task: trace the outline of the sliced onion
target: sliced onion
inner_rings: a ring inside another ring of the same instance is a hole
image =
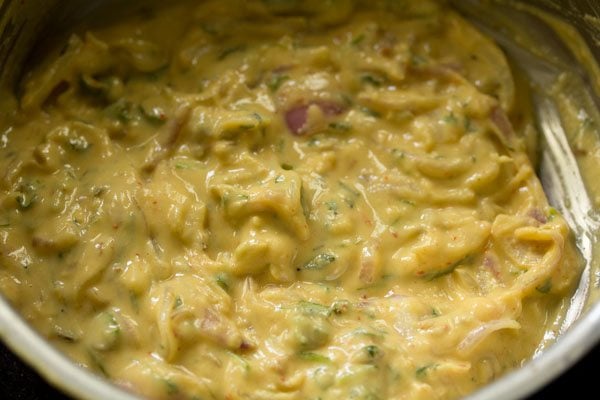
[[[302,135],[306,133],[305,129],[308,117],[308,110],[311,105],[317,105],[325,116],[333,116],[341,114],[344,110],[343,106],[337,103],[329,101],[315,101],[309,103],[296,106],[292,108],[285,113],[285,119],[289,130],[296,135]]]
[[[301,105],[291,109],[286,112],[285,117],[286,123],[291,132],[296,135],[301,135],[304,128],[306,124],[308,115],[308,105]]]
[[[507,138],[513,137],[513,128],[511,123],[503,109],[498,106],[494,107],[490,114],[490,118],[492,122],[496,125],[502,134]]]
[[[459,351],[469,351],[480,343],[493,332],[504,329],[520,329],[521,325],[516,320],[505,318],[488,322],[470,331],[460,343],[458,346]]]

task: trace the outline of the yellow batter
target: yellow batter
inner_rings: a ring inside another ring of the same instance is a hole
[[[516,85],[502,51],[446,6],[438,1],[376,1],[210,0],[144,9],[120,21],[74,35],[25,77],[18,107],[7,114],[0,136],[0,289],[33,325],[78,363],[141,395],[162,399],[369,399],[450,399],[462,397],[528,359],[555,333],[580,269],[566,221],[549,206],[527,155],[524,138],[534,134],[524,86]]]

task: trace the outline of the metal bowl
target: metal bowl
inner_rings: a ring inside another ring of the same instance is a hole
[[[470,400],[518,399],[534,392],[570,367],[600,341],[600,245],[598,240],[600,223],[596,205],[600,204],[600,182],[594,182],[594,164],[600,172],[600,150],[595,158],[587,160],[587,171],[579,168],[580,155],[572,134],[564,124],[556,98],[546,89],[562,76],[568,76],[570,80],[563,93],[600,128],[600,3],[591,1],[527,0],[451,0],[456,8],[503,48],[515,66],[523,71],[532,83],[535,112],[540,133],[538,172],[551,203],[563,213],[575,233],[577,244],[586,262],[586,266],[557,340],[552,346],[537,353],[533,360],[469,396]],[[71,26],[101,6],[114,6],[113,10],[121,10],[123,5],[132,3],[126,0],[102,0],[86,1],[70,0],[30,1],[0,0],[0,94],[17,90],[17,82],[27,57],[32,55],[39,38]],[[124,400],[136,397],[76,365],[53,347],[27,324],[5,299],[0,296],[0,335],[7,346],[41,374],[47,381],[75,398]],[[600,147],[598,132],[595,128],[587,141]]]

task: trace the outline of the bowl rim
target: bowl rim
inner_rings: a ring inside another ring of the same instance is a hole
[[[112,382],[78,365],[52,345],[28,324],[4,297],[0,293],[0,339],[16,354],[53,386],[75,398],[95,400],[107,399],[122,400],[130,400],[141,399],[138,395],[132,393]],[[504,400],[521,399],[537,391],[577,362],[596,345],[600,343],[600,299],[588,309],[553,343],[538,356],[466,397],[467,400]]]
[[[114,383],[79,366],[45,340],[42,336],[24,321],[3,296],[0,296],[0,337],[6,345],[53,386],[78,399],[99,400],[103,399],[124,400],[135,400],[141,398],[119,387]],[[520,399],[534,393],[577,362],[596,345],[600,342],[600,302],[597,302],[544,352],[521,367],[509,373],[466,397],[467,400],[502,400]]]
[[[17,355],[44,378],[49,384],[78,399],[93,399],[134,400],[139,398],[105,379],[78,365],[44,339],[41,335],[28,324],[24,320],[2,295],[0,295],[0,339]]]
[[[483,387],[465,398],[469,400],[476,400],[521,399],[538,391],[580,360],[595,346],[600,344],[600,302],[596,302],[590,309],[570,326],[568,330],[558,337],[556,341],[536,357],[526,363],[521,367],[514,370]]]

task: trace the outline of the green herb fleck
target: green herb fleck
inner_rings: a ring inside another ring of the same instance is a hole
[[[396,158],[400,160],[404,159],[406,156],[406,154],[402,150],[395,148],[394,147],[391,151],[392,155]]]
[[[136,314],[139,313],[139,303],[138,296],[132,291],[130,291],[129,296],[130,302],[133,309]]]
[[[579,134],[580,133],[585,132],[585,131],[594,127],[594,122],[590,117],[586,116],[581,120],[581,121],[579,129],[577,133]]]
[[[342,189],[356,197],[360,196],[360,193],[352,187],[344,182],[343,181],[339,181],[338,183]]]
[[[168,395],[174,395],[179,393],[179,388],[175,383],[168,379],[165,379],[164,381],[166,390]]]
[[[220,272],[222,273],[217,274],[215,278],[215,280],[220,287],[227,292],[230,290],[230,278],[228,274],[224,272]]]
[[[243,367],[246,372],[250,371],[250,366],[247,360],[241,356],[231,351],[227,351],[228,354],[233,358],[239,362]]]
[[[93,186],[92,189],[92,195],[95,197],[99,197],[101,196],[108,191],[108,186]]]
[[[351,124],[343,122],[333,122],[328,125],[328,126],[331,130],[343,133],[348,132],[352,129],[352,128]]]
[[[331,362],[331,359],[323,355],[317,353],[305,351],[303,351],[298,354],[299,358],[306,361],[324,363]]]
[[[263,123],[263,118],[259,113],[255,112],[254,112],[250,114],[252,115],[251,116],[257,121],[259,125]]]
[[[536,287],[536,290],[540,293],[545,294],[549,293],[552,288],[552,281],[549,277],[542,285]]]
[[[175,168],[178,169],[190,169],[191,167],[190,165],[182,162],[178,162],[175,164]]]
[[[338,182],[340,186],[344,191],[346,195],[343,198],[346,203],[350,208],[354,208],[355,203],[358,198],[360,197],[360,193],[352,187],[342,181]]]
[[[473,122],[471,118],[467,117],[465,117],[464,122],[464,129],[467,133],[471,133],[476,131],[476,129]]]
[[[92,365],[93,366],[99,371],[103,374],[102,375],[108,378],[110,376],[109,375],[105,367],[103,362],[95,351],[91,349],[87,349],[87,353]]]
[[[438,364],[429,364],[416,369],[415,374],[417,378],[422,379],[426,377],[430,370],[437,368]]]
[[[281,86],[284,82],[290,79],[291,78],[287,75],[278,74],[274,74],[271,78],[267,83],[267,86],[271,92],[276,92]]]
[[[107,320],[106,333],[112,334],[116,336],[120,335],[121,329],[120,331],[120,326],[115,317],[112,313],[106,312]]]
[[[363,348],[367,355],[370,359],[374,359],[380,356],[380,350],[377,346],[373,345],[368,345]]]
[[[227,48],[220,53],[219,54],[217,58],[219,61],[223,60],[233,53],[239,52],[245,50],[246,46],[244,45],[237,45]]]
[[[308,220],[310,217],[311,213],[310,209],[310,205],[306,196],[304,185],[301,185],[300,192],[300,200],[303,212],[304,217]]]
[[[205,166],[204,165],[201,161],[190,159],[182,158],[184,159],[177,160],[175,163],[175,169],[182,170],[196,170],[201,169]]]
[[[379,112],[367,107],[359,107],[359,110],[368,116],[374,117],[375,118],[379,118],[381,117],[381,113],[379,113]]]
[[[378,76],[371,74],[363,74],[361,77],[361,82],[378,88],[382,86],[386,83],[386,79],[380,76]]]
[[[365,34],[359,34],[350,41],[351,45],[356,46],[357,46],[364,41],[366,37]]]
[[[75,335],[71,332],[65,331],[61,329],[61,330],[56,329],[56,335],[61,339],[69,343],[73,343],[77,340]],[[61,308],[61,312],[63,311]]]
[[[335,216],[339,215],[338,214],[338,207],[337,202],[333,201],[326,201],[325,204],[328,210]]]
[[[298,303],[298,308],[302,314],[307,315],[319,316],[324,317],[328,317],[331,312],[330,308],[326,306],[321,304],[303,300]]]
[[[337,257],[333,254],[327,253],[322,253],[317,255],[311,260],[304,265],[303,268],[309,270],[319,270],[324,268],[335,261]]]
[[[19,207],[23,210],[29,209],[33,205],[37,199],[37,187],[32,183],[25,183],[20,185],[19,189],[16,196],[16,201]]]
[[[359,336],[363,336],[373,338],[378,338],[382,337],[387,333],[384,331],[371,331],[364,328],[359,328],[351,332],[352,335]]]
[[[134,119],[134,108],[132,103],[124,99],[120,99],[112,104],[105,108],[103,112],[106,116],[110,118],[115,119],[123,123],[128,123]]]
[[[554,207],[550,207],[548,211],[548,215],[547,217],[548,221],[551,221],[561,214]]]
[[[290,164],[286,163],[282,163],[281,166],[282,169],[285,170],[292,170],[295,168]]]
[[[421,276],[428,281],[436,279],[448,274],[452,273],[458,266],[470,263],[473,259],[472,255],[468,255],[440,270],[433,271],[428,273]]]
[[[450,112],[450,113],[443,117],[443,121],[448,124],[455,124],[457,123],[457,119],[453,112]]]
[[[413,54],[411,58],[411,64],[414,66],[422,66],[427,64],[427,59],[417,54]]]
[[[331,305],[331,310],[334,314],[339,315],[343,314],[348,311],[349,307],[350,308],[351,304],[349,301],[345,300],[337,300]]]
[[[173,309],[177,309],[183,305],[183,302],[180,296],[177,296],[175,299],[173,307]]]
[[[342,102],[345,106],[349,107],[353,105],[353,99],[350,95],[343,93],[340,96],[340,98]]]
[[[29,208],[33,204],[34,198],[28,197],[27,198],[23,193],[17,195],[17,202],[21,208],[25,210],[25,209]]]

